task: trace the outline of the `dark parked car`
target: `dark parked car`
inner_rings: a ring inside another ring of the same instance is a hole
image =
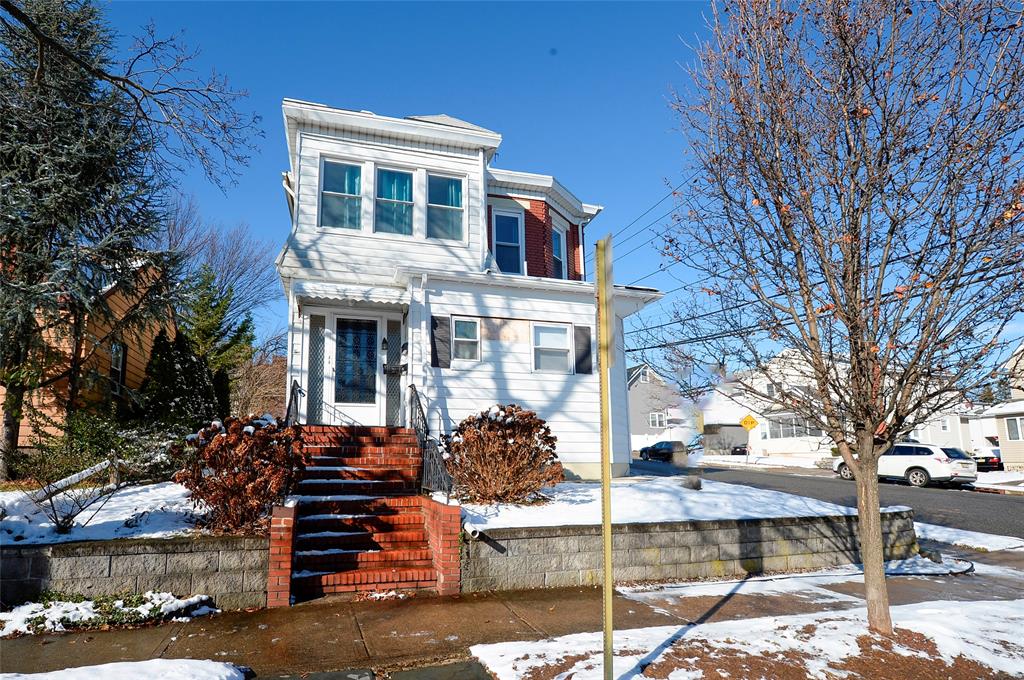
[[[670,441],[662,441],[640,449],[640,458],[643,460],[657,460],[671,462],[673,458],[673,452],[677,444]]]
[[[745,445],[731,447],[731,455],[740,455],[745,456],[749,454],[750,450],[749,446]]]
[[[1000,447],[985,446],[980,448],[974,452],[972,456],[976,463],[979,471],[1000,471],[1004,469],[1001,459]]]

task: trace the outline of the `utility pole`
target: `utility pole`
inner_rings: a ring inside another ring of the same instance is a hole
[[[611,476],[610,371],[613,359],[613,344],[615,321],[613,306],[612,245],[610,235],[596,243],[596,280],[598,335],[598,358],[600,393],[601,439],[602,523],[603,567],[603,665],[605,680],[613,680],[613,578],[610,480]]]

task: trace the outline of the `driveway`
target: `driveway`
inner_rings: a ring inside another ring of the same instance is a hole
[[[1024,496],[987,494],[942,487],[915,488],[901,483],[880,482],[880,497],[883,505],[904,505],[913,508],[917,521],[979,532],[1024,538]],[[856,490],[854,482],[842,480],[827,471],[809,469],[805,470],[766,471],[708,466],[703,468],[705,479],[750,486],[801,495],[856,508]],[[671,475],[678,471],[668,463],[634,461],[631,468],[638,474]]]

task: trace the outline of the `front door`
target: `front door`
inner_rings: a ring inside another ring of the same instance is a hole
[[[337,315],[329,332],[327,346],[334,350],[328,352],[327,390],[324,396],[324,421],[335,424],[382,425],[385,394],[385,385],[383,367],[384,356],[381,350],[383,319],[379,317]]]

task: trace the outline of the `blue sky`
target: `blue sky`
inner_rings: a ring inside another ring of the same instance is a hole
[[[680,65],[692,59],[688,46],[703,29],[703,2],[613,3],[431,3],[115,2],[108,4],[106,16],[116,31],[128,37],[152,19],[161,34],[183,31],[186,43],[201,49],[198,71],[214,67],[251,95],[243,105],[262,114],[266,137],[236,186],[224,194],[196,171],[183,178],[181,190],[195,196],[206,219],[227,225],[246,221],[260,237],[281,245],[290,226],[279,175],[288,165],[280,109],[281,98],[291,97],[394,116],[446,113],[500,132],[504,139],[495,166],[554,175],[583,200],[607,207],[587,230],[587,251],[594,240],[633,221],[686,175],[684,142],[668,103],[672,90],[685,88],[686,76]],[[655,270],[663,263],[653,242],[616,261],[616,281],[626,283]],[[256,316],[262,333],[283,326],[286,309],[283,296]],[[626,237],[672,208],[667,200],[625,233]],[[642,282],[668,290],[680,283],[664,272]],[[652,231],[631,239],[616,252],[625,253],[654,235]],[[667,309],[667,305],[647,313],[656,322]],[[686,279],[679,265],[671,273]]]

